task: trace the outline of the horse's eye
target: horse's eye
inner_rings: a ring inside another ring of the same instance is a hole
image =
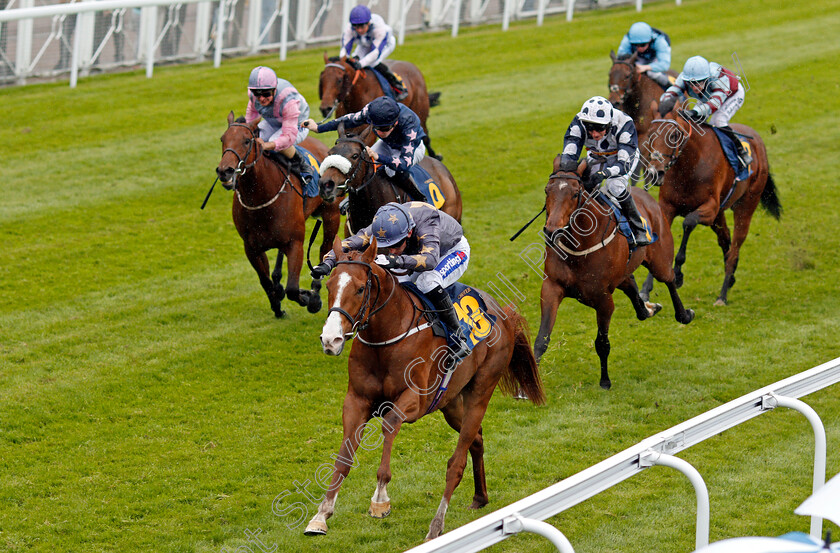
[[[357,159],[359,158],[359,154],[355,153],[357,154],[353,154],[352,157],[353,159]]]
[[[361,287],[359,287],[357,291],[356,290],[357,295],[361,295],[364,291],[365,287],[363,286]]]

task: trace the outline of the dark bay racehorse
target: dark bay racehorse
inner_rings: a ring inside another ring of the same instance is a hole
[[[369,513],[377,519],[389,515],[391,508],[386,488],[391,479],[390,461],[393,442],[403,423],[413,423],[429,412],[440,410],[446,421],[459,435],[456,448],[447,465],[445,491],[426,538],[435,538],[443,531],[445,515],[452,495],[462,478],[468,450],[471,455],[475,490],[471,508],[481,508],[488,503],[483,457],[482,420],[497,384],[507,393],[513,393],[520,385],[534,404],[543,404],[545,399],[523,318],[510,307],[502,309],[492,297],[480,292],[489,313],[497,317],[492,329],[483,311],[467,307],[474,334],[489,333],[455,369],[445,391],[438,397],[441,380],[451,366],[445,339],[436,336],[423,323],[423,306],[417,297],[398,284],[394,276],[373,262],[378,249],[375,238],[364,252],[343,253],[338,239],[334,247],[338,262],[328,282],[330,313],[320,335],[324,352],[333,356],[341,354],[347,336],[357,333],[348,360],[349,383],[343,405],[343,437],[326,495],[305,531],[307,535],[326,534],[326,520],[333,515],[338,492],[355,461],[357,447],[372,449],[383,443],[382,457]],[[381,419],[384,440],[365,432],[366,423],[375,417]]]
[[[243,241],[246,256],[257,273],[275,316],[279,318],[285,315],[280,303],[286,297],[304,306],[312,313],[319,311],[322,304],[319,295],[320,281],[315,282],[311,291],[300,291],[299,278],[304,255],[305,221],[307,217],[320,217],[324,224],[324,239],[320,248],[322,257],[329,251],[340,224],[340,217],[337,205],[326,203],[319,197],[303,199],[302,186],[298,176],[266,157],[257,143],[259,119],[249,123],[235,122],[232,110],[228,117],[228,127],[221,138],[223,153],[216,171],[224,187],[235,191],[232,209],[234,223]],[[325,156],[327,148],[321,142],[307,138],[301,145],[308,150],[321,162]],[[281,282],[284,254],[289,259],[289,271],[285,290]],[[274,269],[271,273],[266,251],[277,248],[278,253]]]
[[[596,310],[598,330],[595,345],[601,366],[600,386],[609,390],[611,383],[608,373],[608,359],[610,348],[608,333],[614,306],[612,294],[617,287],[628,296],[640,321],[656,314],[663,306],[644,302],[641,298],[632,274],[641,265],[647,267],[656,278],[668,286],[678,323],[687,324],[694,319],[694,311],[684,308],[674,283],[673,261],[673,242],[671,232],[654,199],[645,190],[630,188],[640,214],[649,221],[659,240],[630,254],[627,239],[618,233],[616,218],[584,190],[578,173],[559,172],[559,155],[546,187],[547,218],[544,232],[547,246],[544,278],[541,291],[541,324],[534,348],[536,359],[540,359],[547,349],[560,301],[569,296]]]
[[[633,119],[638,136],[638,143],[642,144],[646,138],[652,119],[649,115],[648,107],[652,101],[658,101],[663,92],[662,87],[644,74],[637,72],[636,65],[637,51],[628,56],[624,55],[617,57],[612,50],[610,56],[613,63],[609,73],[609,100],[613,105]],[[634,184],[640,181],[642,165],[638,164],[632,179]],[[676,77],[678,73],[668,69],[667,74]]]
[[[338,130],[339,137],[334,147],[329,150],[320,181],[320,193],[326,202],[334,202],[345,194],[349,194],[349,204],[346,222],[353,233],[370,224],[378,208],[389,202],[405,203],[411,199],[402,189],[393,185],[383,171],[376,169],[365,148],[367,137],[372,134],[370,125],[360,135],[346,134],[341,123]],[[435,180],[442,196],[434,205],[460,222],[462,213],[462,205],[460,193],[453,177],[446,167],[436,159],[427,156],[419,163]],[[342,163],[333,164],[330,157],[338,155],[339,161],[347,160],[350,164],[350,169],[345,175],[339,167]]]
[[[659,203],[669,228],[676,216],[684,216],[682,241],[675,260],[676,283],[679,288],[683,282],[682,267],[685,261],[688,238],[698,224],[710,226],[715,232],[724,257],[725,273],[723,284],[715,305],[726,305],[728,291],[735,282],[734,274],[738,263],[740,249],[748,233],[752,217],[759,202],[771,216],[779,220],[782,209],[770,170],[765,145],[756,131],[748,126],[737,124],[730,125],[735,131],[742,134],[754,161],[751,165],[752,175],[739,183],[730,194],[736,173],[727,161],[714,131],[706,125],[697,126],[678,114],[681,106],[675,105],[671,112],[664,117],[652,121],[647,141],[641,145],[642,160],[647,168],[646,181],[660,185]],[[733,209],[735,230],[731,239],[725,215],[727,208]],[[647,297],[654,284],[649,276],[643,286],[642,297]],[[652,118],[657,116],[658,105],[653,101],[650,112]]]
[[[357,70],[343,58],[334,57],[328,58],[325,52],[324,56],[325,66],[320,75],[319,85],[320,111],[325,118],[332,113],[337,117],[359,111],[371,101],[384,94],[378,80],[371,69]],[[401,77],[408,90],[408,97],[400,102],[411,109],[419,118],[426,135],[424,142],[429,156],[437,157],[430,144],[429,133],[426,122],[429,114],[430,100],[426,85],[425,79],[419,69],[412,63],[403,61],[387,60],[386,64],[393,72]],[[368,145],[373,145],[375,137],[368,140]]]

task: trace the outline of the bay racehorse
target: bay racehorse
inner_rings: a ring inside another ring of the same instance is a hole
[[[638,143],[643,143],[647,135],[652,119],[649,115],[648,107],[652,101],[657,101],[664,91],[660,85],[643,73],[639,73],[636,68],[637,51],[628,56],[624,55],[618,57],[612,50],[610,56],[613,63],[609,73],[609,101],[617,108],[633,119],[638,137]],[[638,164],[631,180],[635,183],[640,180],[642,165]],[[670,76],[676,77],[678,73],[669,69],[666,73]]]
[[[377,78],[373,73],[373,69],[357,69],[344,58],[329,57],[324,53],[325,66],[320,75],[319,88],[320,110],[323,116],[327,118],[334,113],[336,117],[359,111],[371,101],[384,94]],[[419,69],[411,62],[388,60],[384,62],[395,74],[400,76],[408,90],[408,96],[401,102],[412,110],[419,117],[423,129],[427,135],[424,141],[429,156],[438,158],[430,144],[429,132],[426,123],[430,108],[430,96],[427,90],[425,79]],[[367,144],[372,145],[376,138],[372,135]]]
[[[640,321],[656,314],[663,306],[642,301],[632,274],[641,265],[647,267],[656,278],[668,286],[677,322],[688,324],[694,319],[694,311],[684,308],[674,283],[673,261],[673,242],[671,232],[654,199],[646,192],[638,188],[629,188],[640,214],[647,219],[659,239],[652,244],[630,253],[627,240],[618,232],[615,216],[583,188],[579,174],[559,171],[559,155],[546,187],[546,224],[543,230],[546,243],[545,276],[541,291],[541,325],[533,348],[538,362],[547,349],[559,305],[566,296],[571,297],[596,310],[597,332],[595,347],[601,366],[600,386],[605,389],[612,387],[608,372],[608,358],[610,351],[608,332],[614,305],[612,294],[617,287],[628,296]]]
[[[498,384],[505,393],[514,393],[520,385],[533,403],[542,404],[545,398],[523,318],[510,307],[502,309],[492,297],[480,291],[488,311],[462,306],[472,321],[472,333],[489,333],[457,367],[452,366],[445,339],[436,336],[424,321],[423,303],[400,285],[392,274],[372,262],[378,250],[375,236],[366,251],[343,253],[338,239],[334,246],[337,264],[327,284],[330,312],[320,337],[325,354],[340,355],[348,337],[355,334],[348,360],[349,383],[343,405],[343,438],[325,496],[304,532],[309,535],[327,533],[326,520],[333,515],[338,491],[353,465],[357,448],[371,449],[384,445],[369,513],[378,519],[388,515],[391,509],[387,486],[391,479],[390,460],[394,440],[403,423],[413,423],[430,412],[441,411],[446,421],[459,435],[456,449],[447,464],[444,494],[425,538],[434,539],[443,531],[445,515],[452,495],[462,478],[468,450],[471,456],[475,490],[471,508],[481,508],[488,503],[483,456],[482,421],[492,395]],[[381,419],[383,436],[371,437],[364,427],[374,417]],[[441,378],[453,369],[448,385],[441,386]],[[485,314],[495,315],[497,321],[490,326]]]
[[[310,291],[299,290],[299,280],[304,254],[305,222],[307,217],[320,217],[324,225],[324,238],[320,249],[322,257],[329,251],[340,224],[340,216],[337,205],[326,203],[319,197],[304,199],[302,185],[298,176],[267,157],[257,143],[259,119],[247,124],[241,121],[235,121],[232,110],[227,119],[228,127],[221,138],[223,153],[216,171],[224,187],[234,191],[232,210],[234,224],[242,239],[247,258],[255,270],[276,317],[285,316],[281,303],[285,296],[305,307],[312,313],[319,311],[322,304],[319,295],[320,281],[315,281]],[[319,141],[308,138],[301,145],[320,161],[325,157],[327,148]],[[277,248],[278,252],[274,268],[271,272],[266,251]],[[288,276],[285,290],[281,282],[284,256],[288,257]]]
[[[679,115],[680,107],[678,103],[665,117],[653,119],[647,139],[640,149],[646,170],[645,181],[661,186],[659,193],[659,204],[669,227],[676,216],[684,216],[682,240],[675,261],[676,284],[679,288],[683,282],[682,266],[685,262],[688,238],[698,224],[710,226],[715,232],[724,257],[725,271],[723,283],[715,305],[726,305],[729,290],[735,282],[734,274],[738,264],[740,249],[748,233],[752,217],[759,204],[778,221],[782,210],[770,169],[765,145],[756,131],[746,125],[732,124],[732,128],[743,137],[754,161],[751,165],[752,174],[733,188],[736,173],[726,159],[715,133],[711,127],[694,123]],[[725,209],[733,210],[735,230],[732,239],[726,222]],[[643,286],[642,295],[647,298],[654,283],[649,275]],[[654,101],[650,107],[651,118],[658,116],[658,105]]]
[[[412,200],[402,189],[393,185],[383,170],[378,170],[368,155],[365,147],[368,136],[372,134],[370,125],[358,135],[348,134],[340,123],[336,144],[329,151],[322,168],[320,183],[320,193],[325,202],[334,202],[345,194],[349,195],[347,218],[348,227],[352,233],[370,225],[378,208],[389,202],[403,203]],[[460,222],[462,213],[461,195],[454,178],[443,163],[426,155],[419,164],[435,179],[436,184],[430,188],[434,205]]]

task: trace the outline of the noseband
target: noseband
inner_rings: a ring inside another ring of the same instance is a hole
[[[629,76],[630,82],[630,87],[624,89],[623,90],[619,84],[611,84],[609,87],[610,92],[613,93],[624,90],[619,101],[621,105],[621,109],[625,108],[624,104],[636,81],[636,76],[635,65],[625,60],[615,60],[613,64],[619,64],[628,66],[631,72]],[[628,79],[625,76],[623,80]]]
[[[344,136],[337,139],[336,143],[349,142],[359,144],[361,147],[360,158],[350,174],[345,178],[344,182],[335,186],[336,191],[358,193],[371,183],[376,173],[375,172],[359,186],[355,188],[350,187],[350,183],[355,180],[359,171],[364,164],[365,166],[367,175],[367,167],[374,164],[367,154],[366,146],[365,142],[355,136],[349,137]]]
[[[235,122],[228,127],[242,127],[248,130],[251,137],[248,143],[248,149],[242,158],[234,148],[224,148],[223,155],[230,151],[238,159],[238,163],[234,171],[235,176],[234,181],[234,190],[236,186],[237,177],[245,174],[247,170],[254,166],[262,153],[262,149],[256,154],[254,160],[250,164],[246,164],[246,161],[250,156],[255,143],[257,143],[255,134],[249,125]]]
[[[584,208],[591,201],[595,200],[595,194],[588,193],[582,185],[582,180],[580,176],[575,173],[564,171],[558,171],[549,175],[549,182],[553,179],[565,179],[577,181],[581,185],[577,192],[572,195],[572,198],[577,200],[577,204],[569,219],[569,223],[562,227],[557,229],[550,233],[544,228],[543,231],[546,237],[551,243],[556,244],[568,253],[578,256],[586,254],[601,248],[611,241],[612,237],[608,239],[604,239],[609,229],[609,224],[605,229],[599,245],[582,252],[571,250],[559,243],[557,240],[563,233],[569,234],[569,229],[574,218],[574,214]]]
[[[672,147],[670,154],[668,154],[668,160],[664,167],[663,172],[667,172],[676,162],[682,152],[683,148],[690,138],[692,134],[692,126],[690,123],[687,137],[678,122],[670,119],[654,119],[651,123],[651,125],[655,123],[670,123],[676,125],[681,132],[681,136],[685,136],[685,139],[680,141],[678,145]],[[651,157],[654,158],[654,154],[664,157],[658,150],[652,150]]]

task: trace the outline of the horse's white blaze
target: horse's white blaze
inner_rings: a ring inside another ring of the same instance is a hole
[[[342,326],[342,317],[340,313],[333,311],[328,317],[323,327],[321,337],[322,345],[325,352],[333,352],[337,350],[334,344],[343,345],[344,332]],[[345,290],[351,279],[348,274],[344,273],[339,275],[335,300],[332,307],[340,307],[342,298]]]
[[[346,175],[351,171],[352,163],[346,158],[337,154],[333,154],[326,157],[320,165],[320,175],[323,176],[326,170],[333,167],[340,171],[342,174]]]

